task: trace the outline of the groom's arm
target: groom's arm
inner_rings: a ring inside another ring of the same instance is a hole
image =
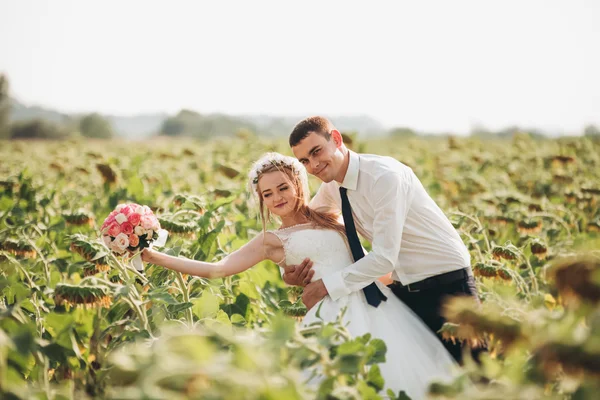
[[[374,204],[374,214],[372,251],[363,258],[340,271],[338,271],[323,278],[324,288],[333,300],[337,299],[352,292],[360,290],[372,282],[393,271],[398,258],[401,246],[401,240],[404,226],[413,195],[413,178],[409,172],[392,171],[387,173],[376,180],[368,194]]]

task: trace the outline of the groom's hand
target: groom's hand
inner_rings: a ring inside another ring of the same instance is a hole
[[[328,293],[328,292],[322,280],[317,280],[317,281],[310,283],[306,285],[303,291],[302,300],[306,308],[310,310],[313,306],[323,299]]]
[[[312,269],[313,264],[310,259],[306,258],[301,264],[295,265],[291,265],[284,268],[283,280],[287,284],[291,286],[301,286],[303,287],[309,283],[314,275],[314,271]]]

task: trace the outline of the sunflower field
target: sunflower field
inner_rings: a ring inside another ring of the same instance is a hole
[[[99,226],[117,204],[132,202],[149,206],[169,233],[165,253],[214,262],[242,245],[263,229],[247,193],[246,174],[252,162],[269,150],[292,155],[285,141],[244,135],[234,139],[206,141],[155,139],[144,142],[72,140],[0,142],[0,399],[408,399],[405,393],[388,392],[377,365],[385,360],[386,344],[374,336],[351,337],[339,321],[300,328],[298,323],[306,311],[300,299],[302,289],[284,285],[277,266],[266,261],[239,275],[213,280],[184,275],[149,264],[141,274],[127,261],[112,254],[99,238]],[[391,156],[410,166],[459,232],[469,250],[482,301],[481,308],[458,299],[450,300],[444,309],[449,321],[441,331],[449,341],[487,341],[489,350],[478,363],[468,358],[453,384],[431,384],[431,399],[595,399],[600,389],[600,141],[587,136],[537,140],[523,133],[506,140],[457,137],[364,140],[346,136],[347,145],[356,151]],[[317,191],[319,181],[311,177],[311,191]],[[310,377],[319,384],[305,384]]]

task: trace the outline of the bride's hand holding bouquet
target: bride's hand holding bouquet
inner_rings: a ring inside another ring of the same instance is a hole
[[[112,252],[119,256],[133,255],[132,262],[135,268],[139,271],[143,270],[142,260],[138,254],[145,248],[150,248],[154,245],[160,246],[164,246],[167,235],[167,231],[161,228],[157,218],[149,207],[133,203],[127,204],[120,204],[111,212],[105,220],[101,228],[101,233],[103,241]]]

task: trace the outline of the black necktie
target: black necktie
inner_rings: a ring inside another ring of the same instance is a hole
[[[342,213],[344,220],[346,233],[352,254],[355,262],[364,257],[365,255],[358,236],[355,226],[352,214],[352,210],[347,195],[347,189],[343,187],[339,187],[342,207]],[[383,301],[387,301],[387,298],[381,291],[374,282],[363,288],[368,304],[376,307]]]

